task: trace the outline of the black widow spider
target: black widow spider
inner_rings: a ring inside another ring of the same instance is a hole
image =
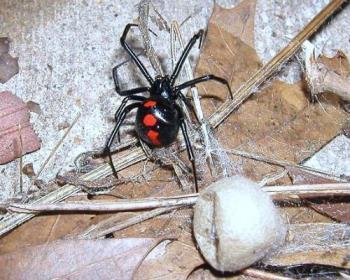
[[[191,161],[196,190],[198,193],[198,184],[196,174],[195,158],[188,134],[183,112],[181,108],[175,103],[178,98],[184,101],[186,105],[190,104],[189,100],[181,93],[182,89],[192,86],[198,83],[210,80],[214,80],[226,85],[232,98],[232,93],[229,84],[225,79],[212,75],[207,75],[191,80],[179,85],[174,86],[175,82],[186,59],[195,42],[199,39],[201,44],[203,33],[203,29],[194,35],[185,48],[171,76],[157,76],[153,79],[138,57],[126,42],[125,39],[131,27],[139,26],[136,24],[127,24],[122,35],[120,40],[121,44],[141,71],[149,83],[151,87],[142,87],[126,90],[121,90],[119,84],[117,74],[117,67],[113,67],[113,76],[116,92],[121,96],[126,96],[115,114],[115,118],[116,124],[107,142],[104,153],[108,154],[113,172],[117,175],[113,162],[110,149],[122,123],[129,112],[134,109],[138,108],[136,116],[136,131],[140,139],[151,147],[163,147],[169,145],[174,142],[177,136],[180,127],[184,137],[189,160]],[[143,92],[149,92],[149,97],[135,95]],[[127,104],[129,100],[136,101],[128,106]]]

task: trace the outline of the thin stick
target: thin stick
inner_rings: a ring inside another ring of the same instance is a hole
[[[19,175],[20,193],[24,192],[23,191],[23,147],[22,134],[21,127],[20,123],[18,127],[19,129],[20,150],[19,165]]]
[[[38,172],[39,173],[35,176],[34,181],[38,179],[44,169],[48,163],[52,158],[53,156],[64,141],[65,139],[68,135],[71,130],[77,122],[81,115],[79,112],[78,114],[70,126],[64,134],[63,136],[59,141],[54,148],[50,153],[48,157],[43,164]]]
[[[224,150],[228,153],[258,161],[264,162],[270,164],[276,165],[282,167],[291,167],[315,173],[324,177],[340,182],[347,182],[347,180],[339,177],[332,174],[329,174],[321,170],[306,166],[283,160],[281,160],[270,158],[265,156],[248,153],[247,152],[233,149],[227,149],[229,150]]]
[[[177,205],[176,207],[160,208],[145,212],[141,214],[127,219],[119,222],[120,217],[112,217],[97,224],[91,227],[81,234],[76,237],[79,239],[96,239],[107,235],[108,234],[127,228],[131,226],[153,218],[160,215],[167,213],[173,210],[178,208]]]
[[[68,212],[76,212],[74,211],[82,212],[115,212],[139,210],[151,209],[167,207],[182,206],[190,206],[194,204],[197,198],[197,194],[180,197],[161,198],[143,199],[132,199],[124,200],[116,202],[74,202],[65,203],[47,204],[23,204],[15,203],[11,204],[6,208],[10,211],[23,213],[44,212],[55,212],[59,211]]]
[[[243,275],[255,278],[269,280],[291,280],[294,278],[285,277],[271,273],[256,269],[249,268],[242,271],[242,273]]]
[[[331,195],[329,196],[336,195],[350,195],[350,183],[328,183],[326,184],[308,184],[296,185],[274,186],[266,186],[262,187],[262,190],[272,195],[276,195],[280,194],[289,196],[290,195]]]
[[[251,78],[234,93],[235,99],[234,101],[227,101],[220,107],[218,112],[214,113],[210,118],[209,123],[214,127],[216,127],[225,119],[242,103],[249,97],[252,95],[252,91],[260,86],[266,79],[279,70],[281,66],[291,58],[299,49],[304,41],[308,39],[331,15],[347,1],[345,0],[333,0],[316,16],[305,27],[296,37],[269,62],[258,70]]]
[[[164,76],[164,72],[161,66],[159,59],[156,55],[150,37],[148,25],[149,13],[150,4],[151,4],[149,0],[141,0],[141,1],[138,6],[139,20],[139,28],[141,32],[142,37],[146,53],[147,56],[151,64],[157,75]]]
[[[190,88],[190,90],[192,97],[195,111],[202,133],[203,140],[206,152],[206,157],[208,161],[211,171],[213,172],[215,171],[214,164],[211,154],[209,150],[210,146],[210,142],[208,132],[208,128],[204,118],[204,114],[201,105],[199,97],[198,89],[194,86]],[[179,24],[176,20],[171,23],[171,29],[175,34],[179,42],[181,52],[183,52],[185,47],[180,30]],[[184,68],[186,75],[188,80],[193,80],[194,78],[189,60],[188,56],[185,61]]]
[[[305,79],[308,85],[311,96],[315,101],[317,95],[325,92],[329,92],[333,93],[337,95],[344,100],[350,101],[350,81],[345,77],[343,77],[325,65],[320,61],[318,61],[319,55],[317,55],[314,45],[307,40],[303,45],[304,53],[305,75]]]
[[[50,204],[26,204],[14,203],[0,207],[12,212],[27,213],[54,212],[111,212],[132,211],[158,208],[179,206],[191,206],[195,204],[198,196],[198,194],[192,194],[183,196],[167,197],[123,200],[116,202],[73,202]],[[278,200],[284,200],[295,199],[296,196],[303,195],[304,198],[308,196],[323,195],[335,196],[338,195],[342,196],[346,195],[350,195],[350,183],[336,183],[332,184],[314,184],[278,186],[268,186],[262,187],[262,190]]]

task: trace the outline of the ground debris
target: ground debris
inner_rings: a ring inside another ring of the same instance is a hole
[[[40,140],[35,133],[29,120],[30,116],[29,111],[25,103],[19,98],[10,92],[6,91],[0,93],[0,164],[7,163],[25,154],[38,150],[40,147]]]
[[[5,83],[15,75],[19,72],[18,58],[14,58],[8,53],[9,51],[9,45],[10,41],[8,38],[4,37],[0,39],[0,83]]]

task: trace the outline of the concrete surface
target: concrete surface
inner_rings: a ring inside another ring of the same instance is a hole
[[[277,52],[287,45],[290,40],[324,7],[331,1],[327,0],[295,0],[291,1],[285,0],[262,0],[257,2],[256,24],[255,35],[255,43],[257,52],[262,59],[264,63],[268,62]],[[330,56],[334,55],[336,49],[343,50],[350,58],[350,6],[348,2],[344,9],[324,25],[322,29],[313,36],[312,41],[317,49]],[[295,58],[289,65],[285,66],[280,75],[283,80],[287,82],[293,83],[300,80],[300,66]]]

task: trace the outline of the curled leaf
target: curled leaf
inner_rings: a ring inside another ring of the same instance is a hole
[[[10,42],[8,38],[4,37],[5,38],[0,38],[0,83],[4,83],[6,82],[15,75],[19,72],[18,58],[14,58],[8,53],[9,51],[9,42]]]
[[[0,164],[8,163],[16,158],[28,153],[32,152],[40,148],[40,140],[34,132],[29,120],[30,117],[28,109],[25,103],[19,98],[10,92],[6,91],[0,93]]]

